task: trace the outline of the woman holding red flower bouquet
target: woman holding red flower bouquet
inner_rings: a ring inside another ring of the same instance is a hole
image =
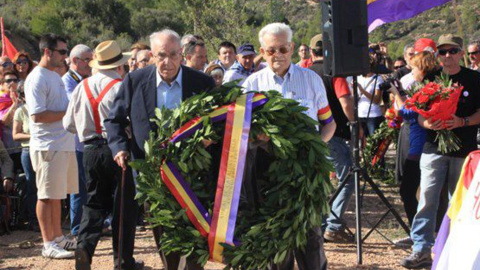
[[[418,202],[416,195],[420,182],[420,159],[425,141],[426,137],[426,130],[417,123],[418,113],[410,109],[405,108],[405,101],[407,97],[404,92],[393,86],[389,91],[394,94],[395,106],[398,110],[399,115],[404,118],[404,124],[409,126],[409,146],[408,155],[404,165],[401,179],[400,192],[404,207],[410,226],[412,225],[413,219],[417,211]],[[434,54],[428,51],[424,51],[416,54],[410,61],[410,65],[413,69],[410,75],[414,80],[410,80],[404,76],[401,80],[401,88],[406,89],[409,93],[413,92],[413,89],[419,84],[435,80],[436,76],[440,75],[440,68],[436,61]],[[410,237],[397,241],[396,244],[400,246],[411,246],[413,243]]]

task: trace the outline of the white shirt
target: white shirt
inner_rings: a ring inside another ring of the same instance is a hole
[[[170,85],[162,79],[157,69],[156,73],[157,97],[156,104],[158,108],[164,107],[167,109],[173,109],[177,108],[180,104],[182,100],[182,67],[180,67],[179,71],[176,78]]]
[[[29,116],[47,111],[62,112],[66,111],[69,102],[66,93],[64,84],[60,76],[55,72],[37,65],[28,76],[25,83],[25,95]],[[31,120],[29,125],[31,137],[30,142],[30,149],[40,151],[75,151],[74,135],[69,133],[63,128],[62,120],[51,123],[35,123]]]
[[[416,85],[416,82],[413,76],[413,73],[411,72],[407,74],[400,79],[400,83],[401,83],[403,89],[408,90],[410,90],[410,88]]]
[[[241,81],[239,81],[238,85],[242,85],[245,80],[248,76],[235,71],[236,70],[227,70],[223,78],[223,84],[233,81],[241,79]]]
[[[300,103],[300,105],[308,108],[306,114],[318,122],[318,111],[328,106],[328,101],[324,85],[322,79],[314,71],[300,67],[292,63],[283,78],[275,74],[270,67],[265,68],[249,76],[242,85],[246,91],[262,91],[275,90],[281,93],[283,97],[295,100]]]
[[[107,134],[103,122],[108,115],[113,104],[113,102],[121,86],[121,81],[115,84],[102,99],[98,107],[100,122],[102,130],[102,134],[100,135],[96,133],[96,128],[93,116],[93,111],[84,86],[84,82],[83,81],[77,85],[77,86],[73,92],[71,100],[66,113],[63,119],[63,125],[65,129],[72,133],[78,133],[78,135],[80,142],[84,142],[88,140],[100,137],[107,138]],[[112,80],[117,79],[121,79],[117,72],[110,70],[99,70],[96,74],[89,78],[87,80],[89,87],[94,98],[97,98],[99,95]]]
[[[382,116],[381,106],[372,102],[364,95],[358,89],[359,98],[358,109],[358,113],[360,118],[365,118],[368,116],[370,118]],[[380,75],[368,77],[360,76],[357,77],[358,84],[362,86],[365,90],[367,92],[374,95],[374,89],[379,89],[379,85],[384,81]],[[371,102],[370,114],[368,112]]]

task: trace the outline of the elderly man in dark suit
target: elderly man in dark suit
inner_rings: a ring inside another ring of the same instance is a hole
[[[182,60],[180,38],[176,32],[167,29],[152,34],[150,38],[152,53],[156,64],[128,74],[125,78],[108,117],[105,121],[108,137],[108,143],[114,155],[114,159],[121,168],[125,169],[131,152],[133,159],[141,159],[145,158],[144,142],[149,139],[149,131],[156,131],[155,124],[149,120],[154,117],[155,108],[164,107],[170,109],[176,108],[184,100],[200,92],[215,87],[213,78],[185,66],[181,65]],[[166,270],[177,269],[180,262],[179,254],[171,253],[167,255],[160,250],[160,254]],[[153,231],[157,247],[160,247],[159,239],[162,232],[162,227],[155,227]],[[186,269],[203,269],[194,260],[187,260]],[[125,130],[131,123],[132,137],[130,141]]]

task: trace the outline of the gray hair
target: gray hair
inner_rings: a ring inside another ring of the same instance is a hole
[[[470,46],[474,45],[480,48],[480,40],[478,39],[474,39],[476,40],[471,40],[473,41],[469,42],[468,46]]]
[[[136,56],[136,60],[138,61],[140,56],[144,55],[148,55],[150,52],[150,50],[141,50],[137,52]]]
[[[77,58],[81,58],[81,55],[84,53],[93,53],[93,50],[89,47],[87,45],[81,44],[77,44],[79,45],[74,46],[70,53],[69,58],[72,59],[76,57]]]
[[[291,28],[287,25],[283,23],[271,23],[262,28],[259,33],[259,41],[262,47],[266,46],[265,45],[263,41],[264,36],[267,34],[277,35],[286,34],[288,42],[291,42],[293,33],[292,32]]]
[[[162,36],[165,36],[172,39],[180,45],[181,45],[180,38],[179,34],[176,32],[170,29],[163,29],[163,30],[156,32],[152,33],[150,36],[150,47],[154,48],[153,47],[153,45],[155,41],[156,40]]]
[[[188,34],[184,35],[181,39],[181,46],[182,48],[187,44],[192,41],[195,42],[197,42],[197,38],[195,38],[195,36],[191,34]]]
[[[408,49],[413,48],[414,48],[414,43],[409,43],[405,45],[403,51],[403,55],[405,55]]]

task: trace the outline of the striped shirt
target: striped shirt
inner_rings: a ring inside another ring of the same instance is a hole
[[[322,79],[314,71],[300,67],[292,63],[283,78],[275,74],[270,67],[265,68],[249,76],[242,85],[246,91],[262,91],[275,90],[281,93],[283,97],[295,100],[308,109],[305,113],[313,119],[324,125],[334,121],[330,110],[324,85]]]

